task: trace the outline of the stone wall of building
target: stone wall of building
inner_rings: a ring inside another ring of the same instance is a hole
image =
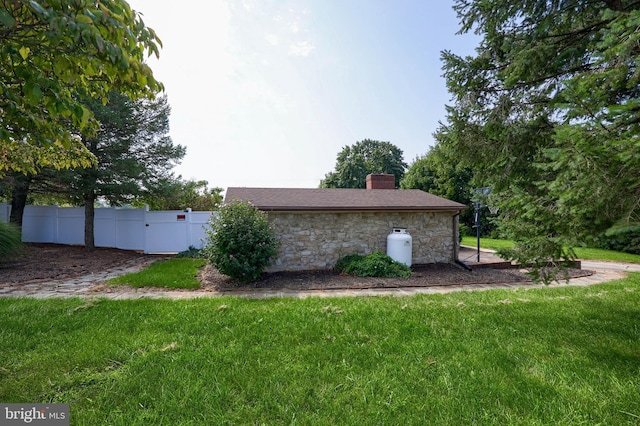
[[[287,270],[324,270],[333,268],[339,258],[352,253],[366,254],[379,250],[386,252],[386,243],[387,237],[394,227],[405,227],[412,238],[412,264],[441,263],[451,263],[454,255],[453,220],[454,212],[272,212],[268,212],[269,219],[281,241],[278,259],[266,270],[271,272]]]

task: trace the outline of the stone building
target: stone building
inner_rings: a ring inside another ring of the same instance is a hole
[[[386,252],[387,237],[394,227],[406,228],[412,239],[412,264],[451,263],[457,259],[458,237],[458,216],[467,206],[418,190],[396,190],[394,175],[375,174],[367,176],[367,189],[311,189],[230,187],[226,192],[225,203],[236,199],[249,201],[259,209],[266,212],[281,242],[278,257],[267,271],[302,270],[321,270],[333,268],[339,258],[352,253],[366,254],[379,250]]]

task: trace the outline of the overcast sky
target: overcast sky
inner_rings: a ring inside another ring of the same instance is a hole
[[[145,24],[155,30],[163,42],[159,60],[151,59],[149,63],[158,79],[163,81],[171,109],[171,136],[175,144],[187,146],[187,155],[175,171],[186,179],[208,180],[210,186],[289,187],[317,187],[324,175],[334,169],[337,155],[342,148],[367,138],[390,142],[402,149],[406,163],[427,152],[434,142],[432,134],[445,118],[445,106],[450,100],[442,74],[440,52],[447,49],[461,55],[472,54],[478,40],[474,35],[456,35],[459,23],[450,1],[400,0],[192,0],[185,2],[162,0],[129,0],[131,7],[142,14]]]

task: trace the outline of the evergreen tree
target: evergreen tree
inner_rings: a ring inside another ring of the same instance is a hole
[[[461,32],[474,31],[483,37],[475,56],[463,58],[443,51],[445,77],[454,102],[448,109],[448,122],[442,131],[451,147],[467,165],[472,165],[479,178],[493,186],[495,199],[500,202],[501,221],[504,233],[522,244],[511,255],[522,261],[537,261],[569,257],[564,244],[588,244],[605,230],[640,225],[640,60],[640,3],[629,0],[491,1],[457,0],[454,7],[462,23]]]
[[[159,97],[154,100],[140,99],[133,101],[127,96],[113,91],[106,106],[98,100],[88,102],[96,118],[100,123],[100,130],[95,137],[85,137],[81,140],[86,147],[97,159],[97,163],[94,167],[75,168],[54,173],[47,182],[50,187],[54,187],[74,204],[85,206],[85,247],[89,250],[94,249],[94,207],[97,200],[101,199],[112,205],[120,205],[133,202],[137,197],[150,192],[172,177],[171,169],[182,159],[186,151],[184,147],[174,144],[168,135],[170,108],[165,97]]]

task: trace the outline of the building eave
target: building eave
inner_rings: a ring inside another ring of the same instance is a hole
[[[256,206],[259,210],[267,212],[294,212],[298,213],[305,212],[341,213],[358,212],[449,212],[456,213],[467,209],[467,207],[456,208],[447,206],[437,207],[431,207],[427,208],[423,207],[400,207],[396,206],[392,207],[312,207],[299,207],[261,206]]]

